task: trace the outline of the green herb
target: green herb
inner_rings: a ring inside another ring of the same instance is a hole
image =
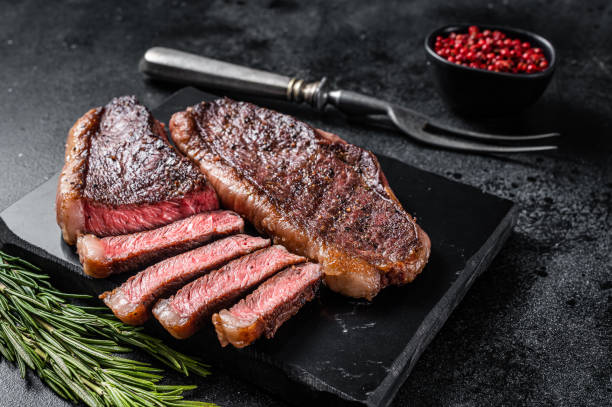
[[[22,259],[8,255],[0,251],[0,354],[9,361],[16,363],[24,378],[28,368],[32,370],[61,397],[74,402],[82,402],[89,406],[214,406],[209,403],[183,400],[183,391],[193,390],[197,386],[165,385],[158,384],[163,378],[161,369],[154,368],[150,364],[115,355],[130,352],[134,348],[141,349],[173,369],[186,374],[192,373],[202,376],[209,375],[208,366],[169,347],[160,340],[142,332],[140,328],[127,325],[118,320],[104,307],[89,307],[69,303],[67,299],[87,299],[91,296],[63,293],[53,288],[49,281],[49,275],[41,274],[38,268]]]

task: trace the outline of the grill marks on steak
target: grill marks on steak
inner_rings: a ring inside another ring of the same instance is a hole
[[[231,260],[268,246],[270,243],[269,239],[244,235],[234,235],[167,259],[150,267],[131,277],[119,287],[110,292],[103,293],[100,297],[119,319],[128,324],[135,325],[141,325],[149,319],[152,306],[157,299],[170,294],[195,278],[211,270],[219,267]]]
[[[229,305],[246,292],[259,283],[285,267],[306,261],[303,257],[289,253],[284,247],[276,245],[250,254],[239,259],[232,261],[223,267],[199,278],[183,287],[172,297],[158,301],[153,310],[153,314],[169,333],[179,339],[187,338],[196,332],[204,319],[209,318],[212,314]]]
[[[175,255],[198,246],[216,237],[242,232],[244,225],[244,221],[239,215],[231,211],[214,211],[197,214],[156,229],[125,235],[107,237],[100,239],[93,235],[79,236],[77,243],[77,250],[85,273],[95,278],[104,278],[111,274],[134,270],[149,265],[166,257]]]
[[[139,104],[134,97],[121,97],[112,100],[103,110],[98,132],[91,137],[89,159],[84,196],[92,201],[114,207],[123,205],[153,203],[182,197],[194,190],[195,184],[206,185],[205,177],[186,161],[168,144],[162,125],[154,119],[146,107]]]
[[[319,287],[322,275],[319,264],[308,263],[296,266],[292,266],[278,273],[263,283],[254,291],[230,309],[225,309],[213,315],[212,320],[220,342],[225,348],[229,343],[238,348],[247,346],[263,335],[269,339],[273,337],[276,331],[281,325],[298,312],[305,303],[313,299]]]
[[[144,106],[140,105],[132,95],[113,99],[107,106],[91,110],[78,120],[69,132],[66,146],[65,165],[60,178],[56,200],[57,220],[67,244],[75,244],[78,234],[89,233],[104,236],[130,233],[164,225],[199,212],[217,209],[218,205],[216,194],[196,167],[180,154],[169,144],[162,124],[155,120]]]
[[[224,98],[211,103],[204,102],[174,115],[170,123],[171,135],[178,148],[197,163],[215,188],[223,204],[244,216],[260,231],[274,237],[274,241],[321,263],[327,284],[334,290],[350,296],[372,299],[385,285],[409,283],[420,273],[428,259],[431,244],[427,235],[405,211],[391,190],[374,155],[360,148],[345,142],[337,136],[315,129],[289,116],[250,104]]]

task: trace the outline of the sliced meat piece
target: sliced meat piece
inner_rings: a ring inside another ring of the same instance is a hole
[[[224,98],[211,103],[205,102],[173,115],[170,124],[171,135],[178,148],[197,163],[213,185],[224,205],[244,216],[261,232],[273,237],[274,241],[321,264],[326,283],[331,289],[350,296],[372,299],[384,286],[405,284],[413,280],[427,263],[430,251],[430,241],[427,235],[403,208],[393,193],[373,153],[347,143],[335,135],[318,130],[290,116],[250,104]]]
[[[258,251],[231,262],[219,269],[211,272],[186,285],[170,298],[159,300],[153,309],[153,314],[169,333],[179,339],[187,338],[195,333],[201,325],[202,321],[209,319],[213,313],[231,304],[243,294],[262,281],[289,265],[305,262],[305,258],[289,253],[284,247],[276,245]]]
[[[302,265],[292,266],[271,277],[245,298],[228,310],[224,309],[212,316],[212,320],[216,330],[221,345],[225,347],[230,343],[238,349],[247,346],[263,335],[270,340],[281,325],[298,312],[305,303],[313,299],[319,287],[322,276],[319,264],[307,263]]]
[[[244,225],[243,219],[233,211],[213,211],[198,214],[156,229],[125,235],[107,237],[100,239],[93,235],[79,236],[77,243],[77,250],[85,273],[96,278],[104,278],[111,274],[135,270],[156,262],[164,258],[175,255],[201,245],[214,238],[242,232]]]
[[[183,285],[213,269],[217,268],[231,260],[270,245],[270,241],[267,239],[239,234],[222,239],[201,247],[162,261],[129,278],[126,282],[112,291],[103,293],[100,297],[120,320],[131,325],[142,325],[150,318],[152,306],[157,299],[171,294]]]
[[[140,105],[132,95],[113,99],[106,107],[93,108],[77,121],[69,132],[66,145],[65,162],[59,181],[56,199],[56,209],[57,221],[62,230],[64,240],[71,245],[76,243],[78,235],[88,233],[103,236],[125,234],[158,227],[203,211],[218,209],[218,198],[202,173],[187,159],[181,156],[168,142],[163,125],[154,119],[146,107]]]

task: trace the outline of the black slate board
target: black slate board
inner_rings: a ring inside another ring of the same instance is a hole
[[[220,348],[211,327],[192,338],[176,344],[284,398],[294,404],[335,404],[382,406],[388,405],[425,348],[441,327],[479,274],[486,269],[505,241],[516,220],[516,210],[511,202],[483,193],[477,189],[417,169],[381,155],[379,159],[392,188],[407,211],[415,215],[432,240],[431,260],[422,274],[409,286],[386,288],[372,303],[343,297],[323,288],[320,298],[307,305],[298,315],[284,325],[273,340],[261,340],[246,349]],[[94,280],[83,276],[77,258],[72,249],[63,243],[55,219],[54,203],[57,175],[0,214],[0,243],[3,250],[27,256],[50,272],[60,287],[97,294],[124,280],[126,275],[106,280]],[[192,88],[186,88],[171,97],[153,112],[157,119],[167,123],[171,113],[203,100],[215,98]],[[173,341],[154,321],[146,326],[150,331]]]

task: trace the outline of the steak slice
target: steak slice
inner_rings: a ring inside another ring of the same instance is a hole
[[[322,276],[319,265],[311,262],[296,266],[292,266],[278,273],[263,283],[252,293],[228,310],[224,309],[213,315],[212,320],[216,330],[220,343],[224,347],[230,343],[238,349],[247,346],[263,335],[269,339],[273,337],[276,331],[281,325],[298,312],[305,303],[313,299],[319,287]]]
[[[150,318],[152,306],[157,299],[171,294],[183,285],[213,269],[217,268],[237,257],[243,256],[256,250],[269,246],[270,240],[259,237],[253,237],[241,234],[228,237],[198,248],[164,260],[146,269],[131,277],[124,283],[110,292],[103,293],[100,297],[119,319],[125,323],[132,325],[142,325]]]
[[[259,283],[287,266],[306,261],[303,257],[289,253],[284,247],[276,245],[258,251],[233,261],[221,268],[203,276],[186,285],[170,298],[159,300],[153,309],[153,314],[166,330],[176,338],[183,339],[193,335],[199,328],[203,320],[210,318],[213,313],[231,304],[243,294]]]
[[[64,167],[60,176],[56,199],[56,209],[57,221],[62,230],[64,240],[69,244],[75,244],[79,234],[90,233],[100,236],[105,236],[131,233],[164,225],[193,214],[218,208],[217,196],[200,171],[169,144],[162,124],[154,119],[148,110],[137,102],[133,95],[113,99],[107,106],[90,110],[74,124],[67,138]]]
[[[242,232],[244,225],[243,219],[237,214],[231,211],[214,211],[197,214],[156,229],[131,234],[116,236],[111,236],[100,239],[93,235],[78,236],[77,245],[77,250],[85,273],[96,278],[104,278],[111,274],[135,270],[154,263],[162,259],[194,248],[216,237]]]
[[[289,250],[320,262],[326,283],[331,289],[350,296],[371,299],[384,287],[391,284],[400,285],[410,282],[421,272],[429,257],[430,241],[427,235],[404,210],[390,188],[376,158],[372,153],[347,143],[335,135],[318,130],[290,116],[250,104],[224,98],[211,103],[203,102],[173,116],[170,122],[171,135],[179,149],[198,164],[216,190],[223,204],[244,216],[261,232],[273,237],[274,242],[286,246]]]

